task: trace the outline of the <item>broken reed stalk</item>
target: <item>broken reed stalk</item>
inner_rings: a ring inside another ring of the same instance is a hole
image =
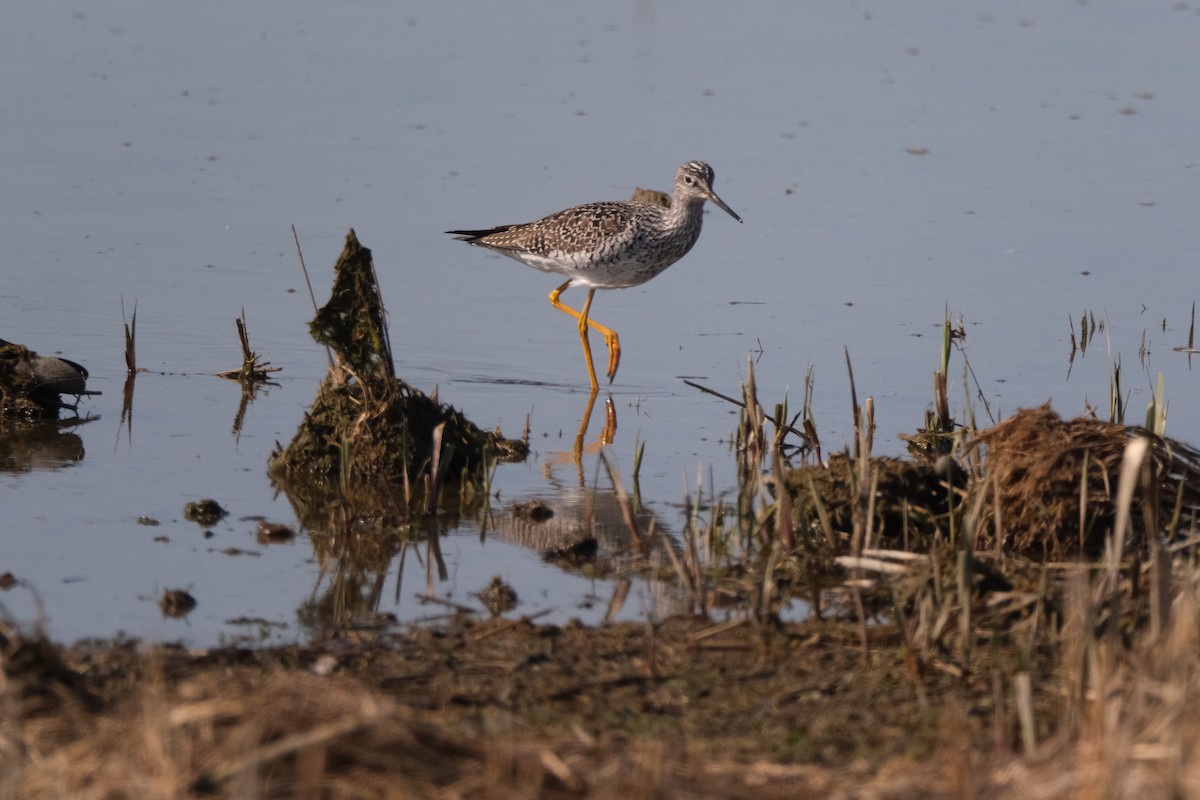
[[[875,428],[875,410],[873,396],[868,396],[864,402],[861,415],[862,420],[861,425],[861,434],[863,437],[863,448],[868,454],[873,452],[873,436]]]
[[[135,300],[131,318],[126,321],[123,297],[121,303],[125,340],[125,349],[124,354],[128,374],[133,375],[137,373],[136,356],[136,321],[137,301]]]
[[[1035,755],[1037,744],[1036,729],[1033,702],[1032,677],[1028,671],[1020,671],[1014,675],[1014,701],[1020,726],[1023,747],[1026,755],[1031,756]]]
[[[699,533],[698,521],[703,492],[703,477],[702,472],[699,477],[694,501],[685,494],[685,505],[689,510],[682,538],[685,546],[682,562],[671,546],[665,546],[664,550],[680,583],[686,588],[694,611],[698,610],[703,615],[708,616],[708,607],[704,583],[700,563],[700,549],[697,544]]]
[[[949,361],[953,336],[951,320],[947,314],[944,320],[942,345],[940,355],[940,366],[934,376],[934,401],[936,420],[936,428],[939,433],[950,433],[953,429],[953,423],[949,411],[947,381]]]
[[[949,410],[948,398],[947,381],[945,373],[939,371],[934,374],[934,399],[937,429],[939,433],[948,433],[952,431],[953,425]]]
[[[643,462],[645,447],[645,441],[639,440],[635,448],[635,453],[632,477],[632,487],[634,510],[640,513],[643,507],[640,492],[640,470]]]
[[[856,443],[855,450],[855,461],[857,468],[856,489],[851,509],[852,519],[852,533],[850,547],[851,556],[856,558],[861,556],[864,546],[870,542],[879,475],[878,467],[871,469],[871,454],[872,438],[869,431],[871,422],[867,419],[868,414],[873,415],[873,400],[869,397],[861,409],[854,398]],[[860,570],[856,567],[851,570],[852,593],[862,654],[866,658],[869,652],[869,641],[866,626],[866,612],[862,597],[861,576]],[[853,377],[851,372],[851,383],[853,396]],[[847,352],[847,365],[849,370],[850,364]]]
[[[430,471],[430,477],[429,494],[427,498],[427,514],[434,517],[437,513],[440,486],[443,472],[442,452],[443,444],[443,435],[446,424],[444,420],[436,426],[432,433],[432,463]],[[450,463],[448,458],[445,463]]]
[[[1190,321],[1187,345],[1182,347],[1178,346],[1172,349],[1178,352],[1185,352],[1191,354],[1199,352],[1195,346],[1195,302],[1193,302],[1191,310],[1191,317]],[[1164,332],[1165,330],[1165,317],[1164,319]]]
[[[1115,508],[1116,516],[1110,536],[1106,538],[1103,562],[1105,569],[1104,593],[1110,593],[1116,607],[1114,611],[1115,619],[1120,621],[1120,595],[1119,578],[1130,521],[1133,496],[1145,458],[1149,449],[1149,440],[1139,435],[1125,446],[1120,470]],[[1144,504],[1150,501],[1144,498]]]
[[[756,470],[762,461],[764,446],[764,433],[763,429],[765,417],[757,397],[757,388],[753,362],[748,359],[747,381],[743,388],[744,400],[743,406],[746,410],[747,422],[747,451],[755,454],[753,466]]]
[[[961,315],[956,325],[948,316],[944,322],[940,369],[935,372],[935,406],[938,417],[932,429],[947,433],[954,433],[955,423],[949,412],[947,387],[938,387],[936,375],[940,373],[942,383],[947,383],[950,357],[953,348],[957,347],[963,362],[963,387],[966,404],[965,409],[967,420],[964,427],[972,431],[976,430],[976,425],[971,385],[974,384],[974,397],[982,406],[991,424],[995,426],[996,420],[985,392],[961,343],[966,337],[964,320]],[[927,429],[931,428],[927,423]]]
[[[270,373],[279,372],[281,368],[270,366],[270,362],[264,361],[260,363],[258,355],[251,350],[248,339],[248,329],[243,308],[239,317],[235,319],[243,360],[241,367],[236,370],[229,370],[217,373],[217,377],[238,381],[250,385],[267,381]]]
[[[1151,636],[1158,642],[1169,621],[1171,599],[1170,594],[1172,565],[1159,540],[1160,523],[1158,519],[1159,497],[1159,479],[1157,465],[1154,458],[1146,458],[1141,471],[1141,491],[1145,539],[1148,544],[1149,599],[1149,609]]]
[[[782,459],[779,450],[775,448],[772,452],[772,474],[777,488],[776,513],[776,535],[787,553],[792,553],[796,548],[795,535],[793,525],[793,515],[790,494],[787,490]]]
[[[1077,341],[1076,339],[1074,325],[1072,316],[1069,313],[1068,317],[1069,325],[1069,336],[1070,350],[1068,358],[1068,365],[1072,366],[1077,349]]]
[[[810,595],[814,615],[819,618],[822,613],[821,572],[815,556],[817,549],[814,543],[810,524],[801,528],[805,549]],[[814,505],[824,538],[827,543],[832,543],[837,540],[830,512],[817,489],[811,472],[805,472],[809,492]]]
[[[804,395],[801,413],[803,420],[802,424],[803,434],[802,442],[806,443],[811,448],[817,464],[822,463],[820,443],[812,411],[812,401],[814,386],[814,368],[811,364],[806,370]]]
[[[1106,341],[1110,367],[1109,371],[1110,375],[1109,387],[1110,391],[1110,413],[1109,422],[1124,424],[1127,400],[1123,395],[1121,387],[1121,361],[1119,352],[1114,359],[1112,348],[1111,336],[1106,330]]]
[[[235,321],[243,356],[243,369],[247,363],[252,365],[255,359],[255,355],[250,349],[248,341],[248,334],[246,325],[244,308],[242,308],[240,316]]]
[[[860,431],[860,410],[857,398],[856,387],[852,366],[851,359],[848,351],[848,347],[844,347],[844,353],[849,381],[850,394],[852,409],[852,417],[854,428],[854,440],[855,444],[854,457],[858,458],[860,454],[860,443],[862,439]]]
[[[1155,435],[1161,437],[1165,435],[1165,427],[1167,419],[1167,410],[1166,406],[1163,374],[1159,372],[1157,378],[1156,388],[1148,406],[1145,427]]]

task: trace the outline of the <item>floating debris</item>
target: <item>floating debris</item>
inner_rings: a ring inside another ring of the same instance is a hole
[[[1200,506],[1200,452],[1182,443],[1155,435],[1144,428],[1086,418],[1063,420],[1048,405],[1023,410],[976,437],[976,444],[986,446],[985,479],[995,487],[981,517],[976,546],[988,546],[998,534],[1006,545],[1019,551],[1072,552],[1081,549],[1093,553],[1100,549],[1115,520],[1118,478],[1127,445],[1136,438],[1145,438],[1149,444],[1149,472],[1136,491],[1134,500],[1148,526],[1158,527],[1175,517],[1182,510]],[[1144,527],[1136,533],[1140,541],[1145,533]]]
[[[515,518],[524,519],[536,522],[544,522],[554,516],[554,511],[542,501],[537,499],[519,503],[515,503],[512,507],[512,513]]]
[[[197,606],[197,600],[185,589],[169,589],[164,592],[159,604],[164,616],[172,618],[182,618],[192,611]]]
[[[494,576],[490,583],[477,595],[493,616],[498,616],[511,610],[518,605],[518,596],[516,591],[499,576]]]
[[[239,381],[248,388],[253,388],[259,384],[279,385],[270,383],[269,377],[272,373],[279,372],[281,368],[271,366],[270,362],[264,360],[250,348],[244,308],[240,317],[235,320],[243,357],[242,366],[237,369],[220,372],[216,376],[229,380]]]
[[[293,541],[296,535],[295,531],[290,527],[283,524],[262,521],[257,525],[256,538],[261,545],[286,543]]]
[[[204,499],[199,501],[187,503],[184,508],[184,517],[204,527],[209,527],[215,524],[229,513],[220,506],[218,502],[212,499]]]

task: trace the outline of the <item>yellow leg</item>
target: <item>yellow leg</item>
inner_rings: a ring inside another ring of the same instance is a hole
[[[558,309],[578,320],[578,327],[588,369],[591,388],[594,392],[598,388],[587,331],[589,326],[593,328],[604,337],[609,354],[607,377],[612,381],[618,369],[620,358],[620,345],[617,333],[589,318],[589,312],[595,289],[591,288],[581,311],[577,311],[558,300],[560,296],[570,285],[569,280],[550,293],[549,300]]]

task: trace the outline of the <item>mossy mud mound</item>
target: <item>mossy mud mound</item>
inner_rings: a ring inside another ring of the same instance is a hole
[[[409,495],[435,481],[455,482],[477,476],[491,460],[520,460],[527,452],[526,443],[480,429],[455,409],[419,391],[395,375],[385,316],[370,251],[360,245],[352,229],[336,265],[332,295],[309,326],[314,339],[329,350],[331,363],[312,406],[290,444],[271,455],[269,473],[292,497],[325,496],[355,484],[374,503],[387,496]]]

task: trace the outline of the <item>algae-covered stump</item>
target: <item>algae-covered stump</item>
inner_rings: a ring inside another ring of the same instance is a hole
[[[451,479],[482,469],[486,460],[522,459],[528,450],[524,442],[504,439],[498,432],[483,431],[450,406],[438,402],[395,376],[385,317],[370,250],[360,245],[352,229],[335,267],[335,278],[331,297],[309,326],[314,339],[331,351],[331,365],[312,406],[287,449],[277,449],[270,458],[270,474],[279,479],[346,478],[369,481],[413,481],[427,474],[434,460],[435,434],[440,425],[440,472]]]

